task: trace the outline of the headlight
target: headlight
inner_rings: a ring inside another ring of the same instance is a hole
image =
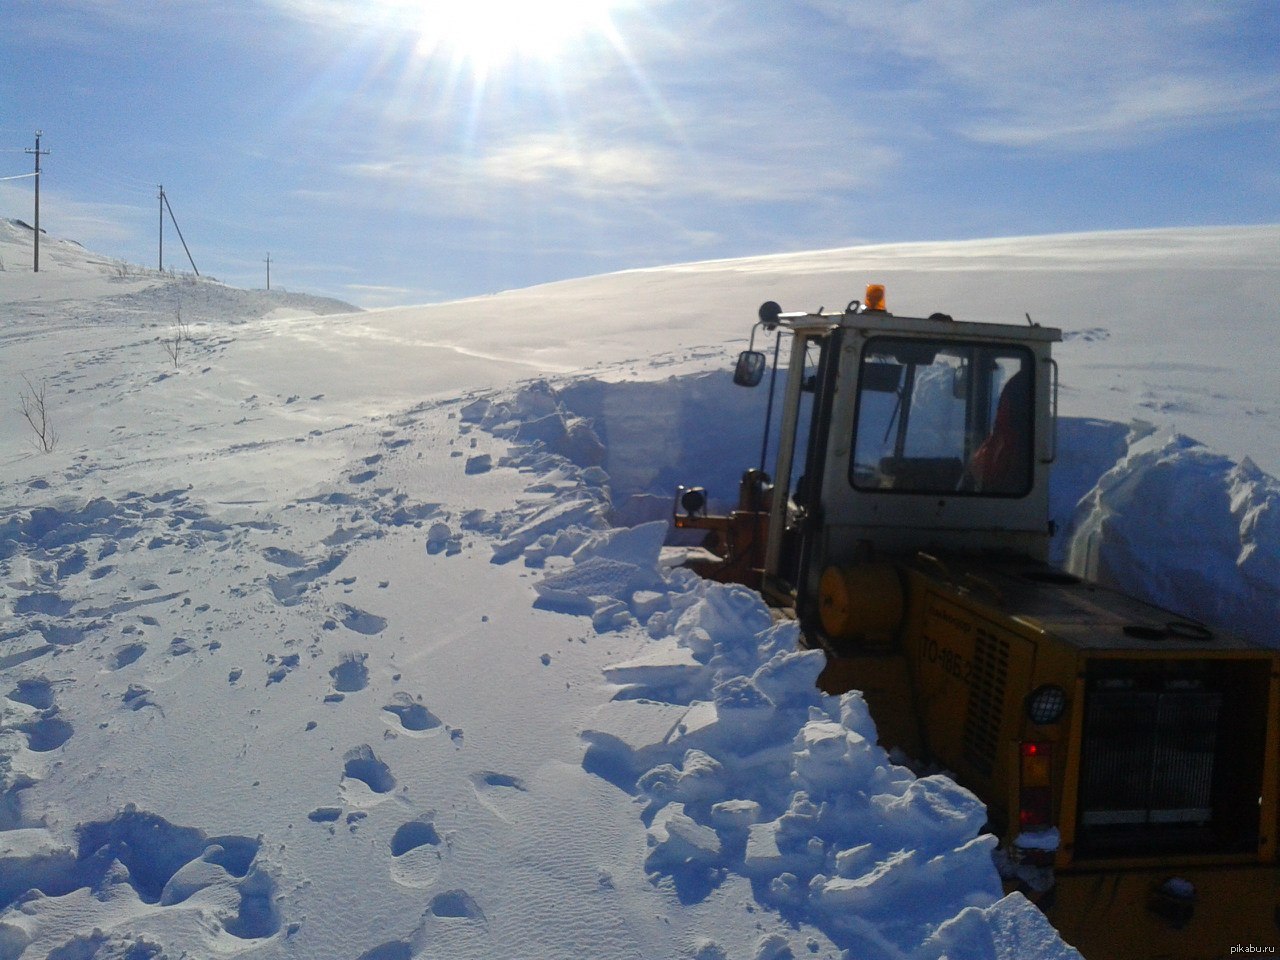
[[[684,489],[680,496],[680,502],[681,506],[689,516],[695,516],[705,508],[707,501],[705,489],[697,486],[692,488]]]
[[[1032,723],[1039,725],[1055,724],[1061,717],[1066,707],[1066,693],[1062,687],[1050,683],[1039,687],[1028,696],[1026,703],[1027,714]]]

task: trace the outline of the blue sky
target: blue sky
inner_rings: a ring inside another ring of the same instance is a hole
[[[0,178],[31,172],[35,129],[43,130],[42,227],[104,253],[155,266],[161,183],[201,272],[240,286],[263,286],[270,252],[273,285],[333,295],[367,307],[434,301],[633,267],[876,242],[955,239],[1142,227],[1280,223],[1280,5],[1273,0],[1010,0],[577,0],[440,2],[404,0],[2,0],[0,39]],[[0,215],[31,220],[32,179],[0,180]],[[165,222],[165,266],[187,267],[176,236]]]

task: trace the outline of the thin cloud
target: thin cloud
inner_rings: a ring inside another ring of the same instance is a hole
[[[995,120],[973,123],[968,128],[969,134],[978,141],[1017,147],[1030,147],[1058,143],[1071,143],[1077,146],[1104,146],[1124,140],[1156,135],[1179,128],[1201,125],[1254,113],[1277,99],[1277,84],[1259,83],[1242,85],[1210,78],[1164,76],[1149,78],[1115,91],[1092,112],[1063,111],[1043,119],[1022,117],[1009,121]]]
[[[1073,147],[1115,146],[1142,141],[1170,130],[1244,114],[1274,111],[1280,104],[1280,80],[1276,79],[1274,54],[1255,64],[1225,61],[1213,53],[1224,41],[1245,39],[1254,26],[1248,15],[1255,10],[1267,19],[1266,8],[1247,2],[1206,11],[1203,4],[1176,1],[1141,4],[1117,0],[1034,0],[1013,4],[958,0],[809,0],[811,6],[858,33],[886,66],[880,81],[892,83],[892,67],[906,65],[899,75],[902,86],[929,90],[936,109],[951,105],[950,123],[962,134],[979,142],[1018,147],[1038,146]]]
[[[569,137],[553,134],[540,134],[497,146],[479,160],[479,175],[488,181],[526,186],[560,186],[566,190],[586,196],[613,195],[620,191],[651,190],[660,189],[674,178],[671,156],[660,148],[641,144],[603,145],[599,146],[576,143]]]
[[[88,247],[111,247],[134,240],[144,223],[151,224],[152,211],[134,205],[79,201],[60,190],[46,188],[41,191],[41,228],[60,237],[74,240]],[[34,201],[32,188],[0,183],[0,209],[12,211],[11,215],[28,222],[34,220]]]
[[[360,179],[392,184],[432,206],[444,205],[458,213],[474,213],[509,202],[508,191],[532,192],[600,203],[697,199],[709,203],[769,203],[804,199],[835,190],[845,190],[866,184],[896,159],[892,150],[872,145],[827,149],[799,149],[782,144],[760,145],[735,151],[716,144],[705,148],[640,142],[611,144],[585,142],[567,135],[544,133],[517,137],[491,146],[473,156],[404,157],[348,165],[347,172]]]

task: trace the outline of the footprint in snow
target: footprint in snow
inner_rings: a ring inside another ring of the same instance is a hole
[[[160,710],[159,706],[150,699],[151,689],[141,684],[131,683],[126,691],[121,697],[121,702],[135,712],[149,706]]]
[[[23,704],[36,710],[38,714],[31,718],[14,724],[14,728],[26,736],[30,751],[41,753],[50,752],[64,745],[74,733],[73,724],[59,717],[54,695],[53,683],[44,677],[20,680],[12,690],[4,696],[11,701]]]
[[[393,859],[391,870],[392,879],[400,885],[412,888],[422,889],[430,887],[437,879],[443,858],[441,838],[430,819],[420,819],[405,823],[397,829],[391,840],[390,846]]]
[[[306,592],[315,581],[331,573],[344,561],[347,554],[343,551],[334,551],[322,560],[313,563],[290,551],[279,551],[276,562],[293,569],[293,558],[297,559],[301,565],[284,575],[268,575],[267,580],[268,586],[277,600],[284,606],[293,606],[300,602]]]
[[[387,765],[378,758],[370,746],[366,744],[351,749],[344,755],[344,767],[340,787],[343,796],[349,805],[356,807],[370,806],[378,802],[395,789],[397,782]]]
[[[267,547],[262,552],[265,559],[272,563],[293,569],[301,568],[307,565],[307,559],[297,552],[283,548],[275,547]]]
[[[266,658],[267,663],[273,665],[268,674],[266,686],[283,681],[288,674],[300,664],[300,654],[291,654],[281,657],[270,654]]]
[[[483,921],[485,917],[484,913],[479,904],[464,889],[446,891],[434,897],[429,905],[428,910],[433,916],[441,918],[460,918]]]
[[[489,771],[482,771],[472,775],[471,779],[478,789],[483,788],[508,788],[527,793],[527,787],[521,779],[512,775],[505,774]]]
[[[20,680],[12,691],[5,696],[12,701],[25,704],[39,710],[46,710],[52,707],[54,703],[53,685],[48,679],[40,678]]]
[[[17,728],[27,735],[29,750],[42,753],[53,751],[64,745],[74,733],[74,728],[71,723],[56,716],[46,715],[37,720],[17,725]]]
[[[137,661],[147,649],[146,644],[139,642],[133,642],[120,647],[111,656],[108,661],[108,669],[113,671],[118,670]]]
[[[368,670],[365,664],[367,653],[350,652],[342,655],[339,664],[329,670],[333,682],[334,690],[343,693],[356,692],[365,688],[368,682]]]
[[[333,609],[333,617],[352,631],[366,635],[374,635],[382,632],[387,627],[387,622],[384,618],[346,604],[337,604]]]
[[[407,693],[400,692],[393,695],[392,702],[383,707],[385,714],[384,719],[396,730],[409,736],[424,736],[442,726],[442,721],[422,704],[414,701]]]
[[[511,822],[504,810],[519,793],[527,793],[528,789],[524,782],[517,777],[492,771],[481,771],[470,775],[478,801],[504,822]]]
[[[192,953],[203,956],[233,952],[212,932],[219,931],[242,941],[272,938],[281,926],[274,879],[268,872],[255,868],[261,841],[234,835],[211,836],[196,828],[179,826],[129,804],[108,821],[81,823],[75,827],[78,850],[66,845],[52,852],[40,851],[25,862],[19,856],[14,876],[40,877],[40,889],[72,890],[82,886],[101,891],[120,883],[132,888],[131,909],[135,920],[149,925],[165,909],[183,903],[190,927],[204,932],[208,939],[197,940]],[[106,939],[100,930],[118,922],[110,907],[90,898],[79,910],[83,929],[94,929],[94,934],[81,936],[46,955],[73,957],[102,956]],[[0,911],[19,900],[31,900],[22,881],[0,893]],[[194,896],[209,888],[208,901]]]

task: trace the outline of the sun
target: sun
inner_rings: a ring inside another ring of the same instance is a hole
[[[575,45],[594,36],[610,37],[613,32],[610,14],[620,0],[428,0],[424,2],[396,4],[413,17],[410,27],[418,36],[418,51],[425,56],[442,55],[470,63],[472,69],[484,73],[509,61],[522,60],[555,61]]]

